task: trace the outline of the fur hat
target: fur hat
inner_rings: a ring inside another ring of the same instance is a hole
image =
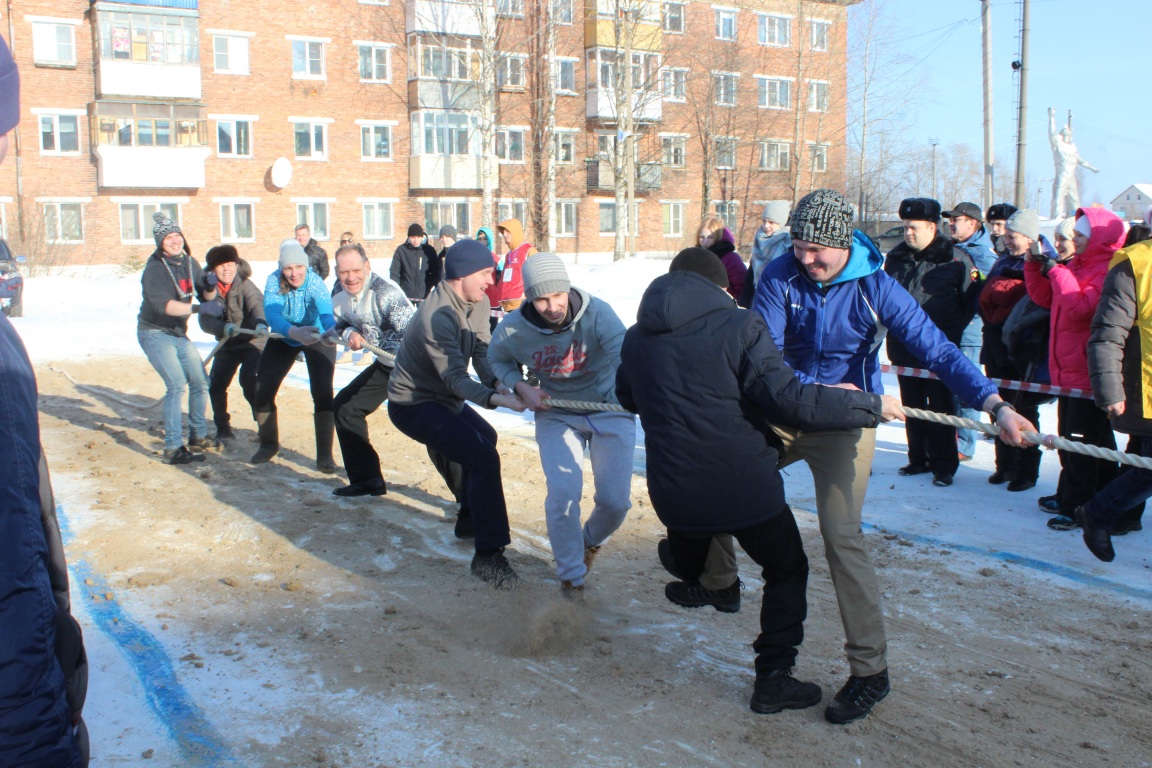
[[[679,252],[670,265],[669,272],[678,271],[684,271],[696,273],[710,280],[721,288],[727,289],[729,285],[728,275],[725,267],[718,257],[709,250],[698,247],[689,247]]]
[[[998,203],[989,207],[985,216],[986,221],[998,220],[1001,221],[1006,221],[1019,210],[1014,205],[1007,203]]]
[[[155,222],[153,231],[154,239],[157,246],[160,246],[167,235],[174,232],[183,235],[179,225],[162,211],[157,211],[152,215]]]
[[[853,233],[852,222],[854,215],[854,208],[843,195],[832,189],[822,188],[814,191],[803,197],[792,211],[790,222],[790,233],[793,240],[800,240],[834,248],[847,249],[851,247]]]
[[[1019,209],[1006,221],[1006,230],[1017,233],[1034,241],[1039,240],[1039,222],[1038,213],[1032,209]]]
[[[526,299],[532,301],[540,297],[560,292],[566,292],[570,290],[571,284],[565,265],[558,255],[550,253],[537,253],[527,260],[522,267],[522,274]]]
[[[466,239],[457,242],[448,248],[445,253],[444,268],[444,277],[448,280],[459,279],[475,273],[481,270],[494,267],[492,251],[476,240]]]
[[[231,262],[234,263],[239,263],[239,256],[237,250],[233,245],[227,244],[222,244],[209,249],[205,256],[206,266],[206,270],[212,270],[222,264]]]
[[[939,202],[930,198],[907,198],[900,203],[898,215],[901,220],[906,221],[911,220],[933,222],[938,222],[941,215],[941,206]]]

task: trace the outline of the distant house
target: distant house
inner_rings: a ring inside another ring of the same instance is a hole
[[[1133,184],[1111,201],[1111,210],[1128,220],[1143,220],[1145,213],[1152,204],[1152,184]]]

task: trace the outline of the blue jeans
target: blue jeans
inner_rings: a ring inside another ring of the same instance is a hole
[[[199,352],[187,337],[175,336],[159,330],[138,330],[138,340],[149,361],[161,377],[167,387],[163,407],[165,450],[174,451],[184,445],[182,427],[182,403],[186,390],[188,393],[190,437],[204,437],[208,431],[205,414],[208,397],[209,384]]]
[[[1108,530],[1127,512],[1152,497],[1152,471],[1136,467],[1129,467],[1096,493],[1090,500],[1083,505],[1083,512],[1095,519],[1100,526]],[[1129,442],[1128,453],[1152,458],[1152,437],[1140,437]],[[1141,516],[1136,513],[1136,520]]]
[[[957,428],[957,451],[969,457],[974,456],[976,441],[976,431],[968,428]],[[965,356],[975,364],[978,369],[983,370],[980,363],[981,345],[970,346],[962,344],[959,348]],[[973,421],[980,422],[982,417],[982,411],[961,406],[958,397],[956,403],[959,416]]]

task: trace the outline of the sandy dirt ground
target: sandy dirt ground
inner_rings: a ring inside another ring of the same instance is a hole
[[[867,536],[886,596],[893,692],[863,723],[838,728],[823,721],[822,706],[768,717],[748,711],[761,581],[743,558],[744,608],[736,615],[678,608],[665,600],[655,545],[663,530],[647,501],[643,476],[634,477],[632,513],[595,563],[583,605],[559,598],[541,511],[544,485],[530,432],[502,437],[501,450],[514,544],[508,556],[526,584],[513,594],[495,592],[468,574],[470,546],[452,537],[453,503],[422,448],[394,430],[383,411],[369,421],[390,490],[382,499],[337,500],[329,494],[343,479],[316,473],[308,395],[287,387],[280,392],[282,452],[270,466],[251,467],[253,424],[235,387],[231,412],[240,437],[223,453],[191,467],[170,468],[158,462],[160,412],[127,407],[110,396],[143,402],[162,395],[161,382],[141,357],[59,364],[95,391],[79,390],[47,365],[38,370],[44,440],[72,538],[68,556],[86,577],[73,584],[74,601],[117,607],[111,627],[132,623],[139,631],[114,645],[128,659],[152,643],[171,664],[171,680],[143,675],[139,683],[172,734],[146,751],[113,716],[90,722],[97,748],[94,765],[397,766],[1006,766],[1017,765],[1148,766],[1152,757],[1152,612],[1146,602],[1090,592],[992,560],[919,544],[881,529]],[[811,564],[809,621],[796,675],[822,685],[826,703],[846,678],[841,625],[814,517],[799,500],[797,515]],[[176,685],[188,700],[175,710],[163,702]],[[93,677],[115,665],[96,657]]]

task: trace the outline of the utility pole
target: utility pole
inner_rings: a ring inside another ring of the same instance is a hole
[[[1014,203],[1019,209],[1027,206],[1027,196],[1025,188],[1027,97],[1027,79],[1030,0],[1022,0],[1022,17],[1020,58],[1013,66],[1019,71],[1020,80],[1017,152]]]
[[[928,142],[932,148],[932,195],[933,199],[937,199],[937,183],[936,160],[936,150],[940,141],[938,137],[929,137]]]
[[[994,150],[993,127],[992,62],[991,13],[990,8],[991,0],[981,0],[982,37],[983,57],[984,143],[983,206],[985,211],[993,204],[994,188]]]

